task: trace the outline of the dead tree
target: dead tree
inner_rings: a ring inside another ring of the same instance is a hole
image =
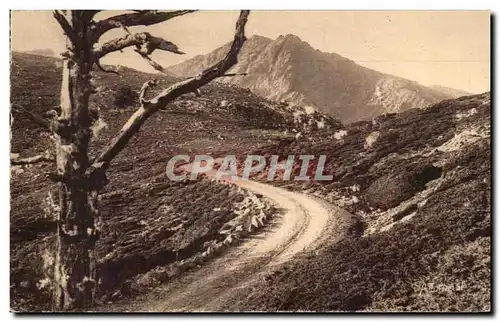
[[[165,50],[178,54],[182,54],[175,44],[145,32],[133,34],[129,32],[128,27],[142,25],[147,26],[157,24],[194,11],[188,10],[163,12],[148,10],[122,14],[98,21],[93,18],[99,11],[66,10],[62,11],[55,10],[54,16],[67,38],[67,50],[63,55],[63,76],[60,103],[60,113],[51,121],[50,128],[55,139],[55,158],[57,171],[53,178],[58,182],[59,192],[59,210],[57,222],[57,252],[55,258],[54,289],[54,310],[75,310],[88,308],[93,305],[97,286],[95,244],[100,236],[98,198],[100,190],[107,184],[106,171],[112,161],[124,148],[149,117],[183,94],[194,92],[211,81],[219,77],[227,76],[226,72],[237,63],[237,56],[246,39],[244,31],[249,12],[245,10],[241,12],[236,24],[235,34],[229,51],[223,59],[194,77],[179,82],[165,89],[159,94],[151,99],[146,99],[145,94],[154,83],[152,80],[144,84],[140,93],[140,106],[111,141],[93,160],[89,160],[89,144],[92,134],[91,128],[95,119],[89,109],[89,98],[94,91],[91,80],[94,65],[102,69],[99,60],[108,54],[130,47],[135,47],[137,53],[150,62],[153,67],[162,70],[149,56],[155,49]],[[107,32],[116,28],[123,28],[126,32],[124,36],[99,44],[99,40]],[[31,161],[36,162],[52,158],[48,155],[40,158],[18,160],[18,163]]]

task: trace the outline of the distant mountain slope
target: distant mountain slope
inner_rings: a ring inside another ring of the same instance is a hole
[[[412,81],[383,73],[358,65],[353,61],[334,53],[325,53],[311,47],[308,43],[293,35],[285,35],[273,40],[260,36],[254,36],[247,40],[238,58],[239,62],[232,71],[249,73],[247,77],[229,78],[220,80],[248,88],[257,94],[273,100],[283,100],[295,104],[310,105],[345,122],[350,122],[368,119],[384,113],[401,111],[416,107],[424,107],[444,99],[456,97],[456,93],[438,88],[429,88]],[[184,77],[195,75],[205,68],[219,60],[228,50],[227,44],[206,55],[200,55],[181,63],[167,68],[170,73]]]

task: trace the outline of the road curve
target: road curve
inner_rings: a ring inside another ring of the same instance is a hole
[[[190,311],[188,312],[231,310],[231,300],[240,292],[248,291],[252,284],[263,278],[263,274],[270,272],[277,265],[285,262],[301,251],[307,251],[314,250],[325,238],[332,239],[332,227],[336,225],[336,220],[349,215],[346,211],[308,195],[290,191],[277,187],[249,180],[237,180],[232,182],[243,188],[259,194],[273,201],[280,212],[259,233],[248,238],[239,245],[228,249],[225,253],[192,272],[188,272],[179,279],[158,287],[150,294],[138,299],[125,307],[113,307],[112,310],[129,311],[167,312]]]

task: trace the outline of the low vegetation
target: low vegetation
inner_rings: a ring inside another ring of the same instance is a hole
[[[138,93],[133,90],[130,86],[124,86],[119,88],[115,94],[114,99],[114,105],[119,108],[123,108],[129,106],[133,106],[138,104],[139,97]]]
[[[220,242],[226,237],[219,232],[238,216],[238,205],[247,195],[233,187],[208,180],[172,182],[165,179],[165,166],[171,156],[177,154],[237,155],[243,161],[247,154],[280,155],[283,160],[290,154],[327,155],[326,173],[335,176],[332,182],[273,181],[268,183],[314,195],[341,206],[357,216],[359,224],[340,242],[327,244],[316,252],[302,254],[245,291],[234,303],[239,310],[255,310],[410,311],[486,311],[490,309],[491,178],[490,93],[445,101],[427,108],[410,110],[344,126],[332,119],[300,108],[267,101],[235,86],[214,84],[202,88],[202,96],[187,94],[150,119],[122,156],[116,158],[108,176],[110,181],[103,192],[102,205],[103,238],[98,242],[99,269],[103,277],[98,292],[100,302],[115,301],[147,290],[158,283],[178,277],[173,265],[194,257],[214,241]],[[54,206],[55,186],[49,178],[53,165],[11,166],[11,307],[15,310],[49,310],[47,280],[51,258],[45,251],[54,241],[55,223],[47,210]],[[54,58],[14,53],[12,69],[12,105],[27,109],[49,118],[58,101],[57,88],[60,83],[60,67]],[[151,75],[119,67],[120,76],[98,73],[96,79],[99,91],[92,102],[92,108],[99,109],[106,125],[90,145],[101,147],[122,125],[135,109],[114,109],[112,93],[127,85],[135,92]],[[51,138],[21,114],[13,113],[11,152],[27,157],[52,147]],[[159,79],[160,88],[176,80],[166,76]],[[249,208],[249,215],[257,210]]]
[[[340,140],[321,138],[316,141],[296,142],[280,149],[276,146],[265,151],[280,152],[284,155],[308,151],[329,156],[328,172],[334,175],[334,182],[275,182],[288,188],[310,193],[340,205],[357,215],[364,224],[361,230],[337,244],[326,246],[318,253],[305,255],[286,265],[277,272],[267,277],[264,285],[255,287],[249,295],[240,299],[240,310],[251,310],[414,311],[490,311],[491,271],[490,247],[491,241],[491,197],[490,94],[485,94],[446,101],[422,110],[412,110],[399,114],[380,117],[373,122],[356,123],[345,128],[346,134]],[[370,146],[364,145],[365,138],[375,131],[381,132],[379,138]],[[466,118],[456,117],[471,110],[477,111]],[[472,137],[460,136],[465,131],[477,133]]]

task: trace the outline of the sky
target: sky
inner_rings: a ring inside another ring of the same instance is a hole
[[[372,69],[414,80],[424,85],[440,85],[468,91],[472,93],[480,93],[490,90],[490,11],[304,11],[276,10],[272,11],[252,11],[246,29],[247,36],[260,35],[275,39],[280,35],[295,34],[315,48],[325,52],[334,52]],[[165,67],[180,62],[197,55],[208,53],[231,40],[239,11],[200,11],[176,18],[155,26],[130,28],[132,32],[147,31],[156,36],[162,37],[175,43],[187,55],[179,55],[163,52],[154,52],[153,59]],[[65,39],[59,26],[54,20],[50,11],[13,11],[11,17],[11,50],[24,51],[49,48],[58,53],[63,52]],[[152,68],[130,48],[121,53],[114,53],[103,59],[103,64],[121,64],[144,71],[153,72]],[[117,29],[105,34],[103,41],[124,35],[124,30]],[[97,20],[120,13],[115,11],[105,11],[96,16]]]

